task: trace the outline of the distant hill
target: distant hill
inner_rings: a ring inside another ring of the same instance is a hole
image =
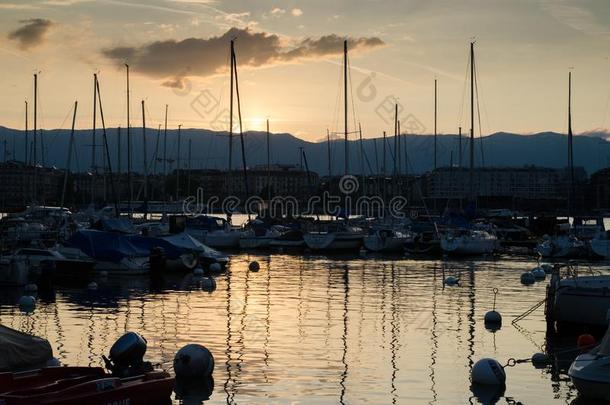
[[[548,132],[526,135],[499,132],[475,141],[475,166],[516,166],[533,165],[556,168],[565,167],[567,159],[567,137],[563,134]],[[192,141],[192,167],[225,169],[228,165],[228,133],[196,129],[183,129],[180,153],[183,167],[187,166],[189,140]],[[298,148],[305,150],[309,169],[325,176],[328,172],[328,146],[326,142],[308,142],[286,133],[271,134],[271,162],[281,164],[299,164],[301,160]],[[574,136],[575,165],[584,167],[589,174],[610,165],[610,138],[607,132],[601,131]],[[433,137],[426,135],[408,135],[406,142],[410,173],[421,173],[433,169]],[[62,168],[66,166],[70,130],[44,130],[43,134],[44,150],[44,163]],[[261,132],[247,132],[245,136],[247,166],[266,164],[266,134]],[[86,171],[91,165],[91,130],[79,130],[75,133],[76,157],[71,168],[77,171]],[[23,161],[25,140],[24,132],[0,126],[0,160],[4,157],[4,139],[10,155],[15,147],[15,159]],[[383,149],[382,138],[363,140],[365,173],[381,171],[383,164]],[[452,162],[458,164],[458,135],[438,135],[438,166],[447,166]],[[141,128],[132,128],[133,170],[142,172],[143,167],[143,140]],[[334,139],[331,143],[332,169],[333,174],[344,173],[344,146],[342,141]],[[163,130],[157,140],[157,129],[147,129],[146,140],[149,163],[156,149],[158,157],[163,157]],[[350,172],[359,174],[361,170],[360,142],[352,139],[349,143]],[[113,170],[116,170],[118,137],[116,128],[109,128],[107,132]],[[167,130],[167,156],[174,161],[177,157],[177,130]],[[386,143],[386,158],[387,174],[393,171],[394,137],[388,137]],[[238,135],[234,137],[233,168],[241,167],[241,146]],[[121,166],[124,171],[127,166],[126,132],[124,128],[121,132],[122,155]],[[462,163],[467,167],[469,160],[469,139],[462,138]],[[101,162],[102,132],[97,130],[97,165]],[[404,140],[401,139],[403,168],[404,173]],[[157,171],[162,171],[162,163],[157,161]],[[168,170],[175,167],[176,162],[169,162]]]

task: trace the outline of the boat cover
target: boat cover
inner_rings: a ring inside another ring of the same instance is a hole
[[[20,332],[2,325],[0,325],[0,372],[19,371],[42,366],[48,361],[51,360],[53,355],[51,346],[47,340]]]
[[[81,230],[74,233],[68,241],[68,245],[74,247],[78,248],[86,254],[96,260],[103,261],[118,262],[126,257],[136,257],[149,256],[150,250],[145,249],[135,245],[129,240],[127,235],[118,233],[93,230]]]
[[[137,233],[132,223],[126,219],[122,218],[103,218],[96,221],[91,228],[102,231],[115,232],[127,234],[133,234]]]
[[[162,238],[152,237],[148,237],[137,235],[126,235],[125,238],[134,246],[138,249],[145,251],[149,254],[153,248],[159,247],[163,249],[166,257],[172,259],[176,259],[183,254],[188,252],[188,250],[182,247],[176,245]]]
[[[165,240],[174,245],[190,251],[195,251],[206,257],[216,258],[219,257],[225,257],[222,253],[200,242],[187,233],[183,232],[181,233],[167,236],[160,238]]]

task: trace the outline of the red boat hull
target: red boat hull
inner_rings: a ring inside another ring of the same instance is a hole
[[[169,403],[174,384],[174,378],[164,371],[157,371],[127,378],[117,378],[106,374],[102,368],[72,367],[57,367],[43,369],[28,373],[0,373],[0,403],[8,405],[49,405],[53,404],[122,405],[149,404],[164,404]]]

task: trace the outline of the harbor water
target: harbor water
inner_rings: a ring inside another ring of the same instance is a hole
[[[216,276],[217,288],[213,292],[203,290],[191,275],[175,275],[156,280],[141,276],[96,278],[98,289],[87,289],[90,279],[58,280],[49,291],[39,289],[36,309],[28,314],[21,312],[16,304],[23,291],[14,288],[1,290],[0,324],[49,339],[58,360],[67,365],[98,366],[114,341],[125,331],[138,331],[149,341],[146,359],[170,369],[175,352],[185,344],[195,342],[207,346],[215,356],[214,391],[206,404],[453,404],[480,403],[470,388],[470,368],[479,358],[490,357],[505,365],[509,358],[526,359],[548,347],[543,306],[514,326],[510,321],[544,299],[546,282],[525,286],[519,283],[521,273],[537,265],[532,259],[505,256],[474,260],[436,260],[366,255],[332,256],[239,253],[232,256],[227,272]],[[565,373],[567,366],[538,369],[527,363],[506,368],[507,385],[498,403],[548,404],[583,404]],[[484,328],[483,315],[493,307],[493,288],[498,288],[496,308],[504,318],[502,328],[494,333]],[[563,337],[560,349],[575,346],[576,337]],[[459,285],[445,286],[443,281],[448,276],[459,276]],[[248,264],[254,260],[260,262],[260,272],[248,272]],[[594,269],[609,272],[610,266],[597,263]]]

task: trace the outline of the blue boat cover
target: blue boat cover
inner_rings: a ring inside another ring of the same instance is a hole
[[[154,248],[159,247],[163,249],[166,257],[170,259],[176,259],[183,254],[188,252],[188,250],[178,246],[164,239],[155,237],[148,237],[136,235],[125,235],[126,239],[134,246],[139,249],[149,252]]]
[[[127,234],[133,234],[137,233],[131,222],[124,218],[104,218],[99,220],[93,224],[92,228],[100,231],[117,232]]]
[[[70,246],[78,248],[95,260],[117,262],[121,260],[125,257],[136,256],[148,256],[150,251],[136,246],[128,239],[126,235],[118,233],[93,230],[81,230],[74,233],[67,242]]]

